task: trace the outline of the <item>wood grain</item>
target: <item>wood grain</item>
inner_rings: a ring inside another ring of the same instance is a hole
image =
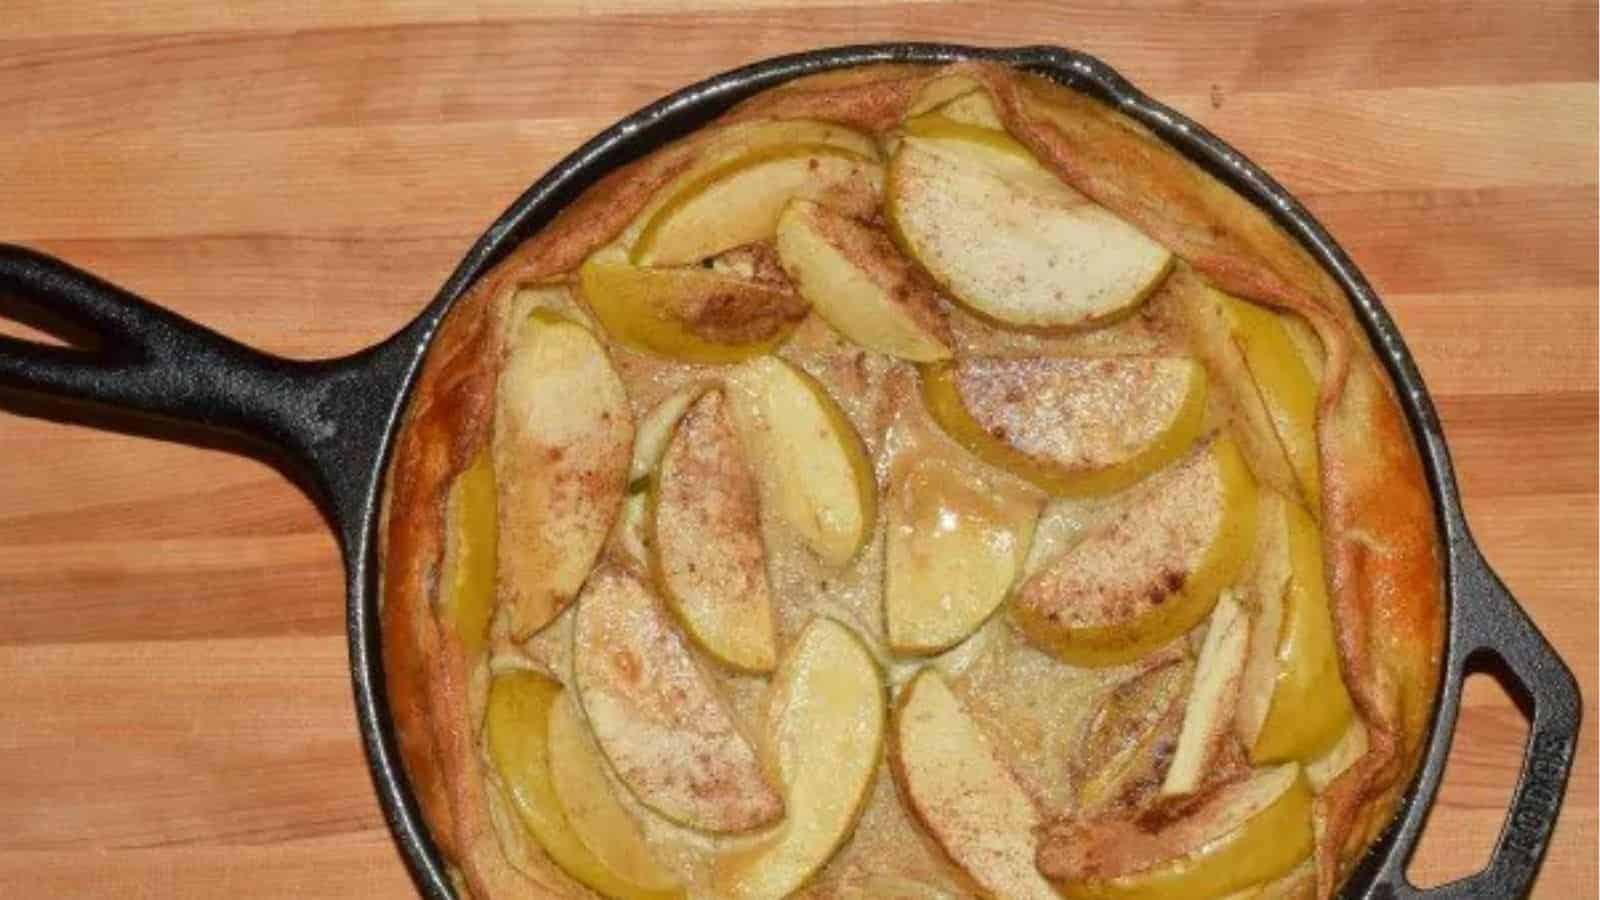
[[[1596,8],[1592,3],[1224,2],[1049,3],[631,0],[206,3],[12,0],[0,6],[0,237],[57,253],[251,344],[302,358],[344,353],[386,336],[420,308],[480,229],[534,177],[591,133],[666,91],[757,57],[820,45],[900,38],[1002,44],[1063,43],[1095,52],[1268,167],[1327,223],[1386,298],[1438,399],[1476,532],[1491,560],[1578,673],[1592,714],[1597,685]],[[0,397],[0,809],[0,885],[29,884],[31,896],[171,897],[398,896],[409,884],[377,809],[353,725],[335,544],[314,507],[273,469],[244,457],[63,424],[56,408]],[[1453,761],[1413,874],[1423,884],[1471,871],[1493,843],[1517,760],[1520,717],[1492,684],[1469,688]],[[1561,898],[1596,895],[1596,730],[1585,723],[1574,782],[1535,896]]]

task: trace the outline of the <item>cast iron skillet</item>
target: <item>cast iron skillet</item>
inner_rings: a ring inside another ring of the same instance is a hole
[[[1348,898],[1523,896],[1545,853],[1569,774],[1581,713],[1575,679],[1486,563],[1468,532],[1439,420],[1410,353],[1369,284],[1323,227],[1275,181],[1214,135],[1140,92],[1104,63],[1086,54],[1048,46],[1003,50],[929,44],[884,44],[828,49],[772,59],[711,78],[663,99],[619,122],[566,158],[514,202],[476,242],[424,312],[390,339],[349,357],[313,363],[262,354],[50,257],[19,247],[0,245],[0,291],[31,306],[10,308],[14,318],[92,334],[93,351],[46,346],[0,335],[0,388],[17,389],[0,397],[9,408],[103,425],[132,417],[158,420],[155,435],[205,441],[276,456],[319,502],[338,534],[346,569],[348,638],[357,715],[380,801],[422,895],[437,900],[454,896],[398,758],[385,700],[377,612],[376,527],[382,478],[399,420],[423,355],[442,317],[469,285],[603,174],[709,121],[739,100],[798,76],[868,63],[991,60],[1030,69],[1116,106],[1261,207],[1302,243],[1343,287],[1395,383],[1427,470],[1446,552],[1447,634],[1441,684],[1422,767],[1387,832],[1365,856],[1342,893]],[[1487,867],[1474,876],[1425,892],[1410,886],[1403,872],[1440,782],[1467,673],[1483,669],[1499,675],[1532,721],[1511,809]],[[28,392],[79,403],[63,407],[37,404]]]

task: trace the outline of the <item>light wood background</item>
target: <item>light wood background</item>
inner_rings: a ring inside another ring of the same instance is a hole
[[[1086,48],[1233,142],[1301,196],[1365,268],[1410,340],[1445,418],[1475,530],[1493,562],[1578,673],[1590,705],[1571,791],[1536,896],[1596,896],[1596,773],[1596,7],[1584,3],[1122,2],[1116,11],[1085,3],[672,0],[205,2],[3,0],[0,4],[0,238],[49,250],[247,342],[294,357],[337,355],[386,336],[420,308],[480,229],[548,164],[612,120],[684,83],[763,56],[822,45],[900,38],[1010,45],[1052,42]],[[335,543],[310,502],[267,466],[231,455],[0,413],[0,893],[12,896],[189,897],[403,897],[410,887],[369,785],[351,709]],[[1425,884],[1476,869],[1498,830],[1524,727],[1493,684],[1473,684],[1428,840],[1412,872]]]

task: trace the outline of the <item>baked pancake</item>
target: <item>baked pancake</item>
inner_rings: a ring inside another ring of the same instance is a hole
[[[1393,390],[1335,283],[1259,210],[1110,107],[1041,78],[989,63],[867,67],[788,82],[600,181],[484,278],[447,315],[422,367],[387,477],[382,540],[383,658],[402,759],[459,892],[479,898],[1329,897],[1388,820],[1416,765],[1437,687],[1443,623],[1441,562],[1430,494]]]

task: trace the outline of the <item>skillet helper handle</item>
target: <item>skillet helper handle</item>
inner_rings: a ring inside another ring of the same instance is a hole
[[[1427,890],[1414,888],[1403,874],[1422,828],[1423,810],[1412,809],[1399,830],[1400,851],[1392,856],[1392,868],[1377,879],[1389,892],[1370,892],[1368,896],[1442,900],[1527,897],[1547,849],[1570,775],[1582,711],[1579,691],[1574,677],[1486,561],[1474,542],[1465,535],[1453,548],[1453,585],[1458,621],[1451,626],[1460,639],[1447,664],[1445,693],[1439,728],[1453,732],[1464,679],[1472,672],[1487,671],[1504,677],[1509,691],[1531,705],[1531,722],[1520,771],[1504,823],[1487,865],[1474,875]],[[1436,789],[1449,749],[1448,738],[1430,746],[1425,768]]]
[[[397,339],[343,359],[303,363],[259,352],[48,255],[19,246],[0,244],[0,299],[12,297],[97,339],[94,349],[54,346],[0,334],[0,386],[196,428],[280,453],[296,473],[306,476],[347,544],[356,534],[382,445],[413,341]]]

